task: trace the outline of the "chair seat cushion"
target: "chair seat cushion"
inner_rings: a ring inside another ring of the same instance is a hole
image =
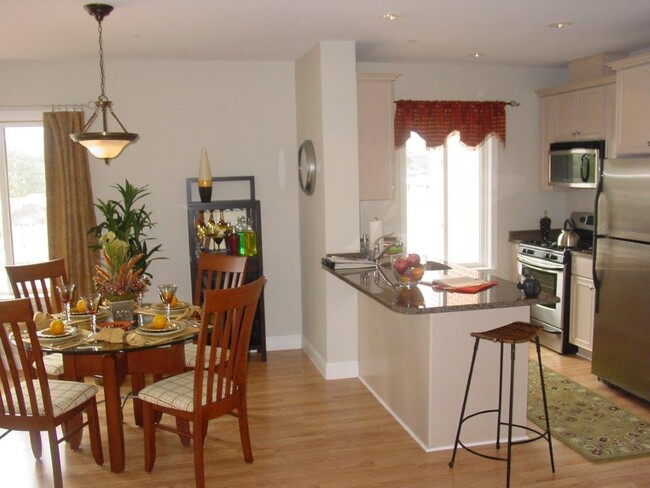
[[[64,369],[63,362],[63,358],[62,354],[54,353],[55,354],[44,355],[43,360],[45,370],[48,376],[59,377],[63,375]]]
[[[98,390],[96,386],[74,381],[50,380],[48,382],[51,396],[54,416],[58,416],[70,410],[86,401],[96,395]],[[33,380],[36,396],[37,394],[38,415],[44,415],[44,409],[40,385],[37,380]],[[28,393],[25,382],[22,385],[23,396],[27,399],[28,408],[27,415],[35,415],[29,406]],[[18,410],[18,403],[14,400],[14,407]]]
[[[193,343],[187,343],[184,345],[185,367],[188,368],[196,368],[197,344]],[[204,369],[208,367],[209,362],[209,358],[205,356],[204,361]],[[221,348],[217,348],[217,362],[220,360]]]
[[[190,371],[167,378],[152,384],[138,392],[138,398],[144,401],[154,404],[188,412],[194,411],[193,388],[194,390],[194,371]],[[204,377],[203,384],[202,405],[207,404],[207,378]],[[224,385],[223,391],[224,397],[226,394],[226,386]]]

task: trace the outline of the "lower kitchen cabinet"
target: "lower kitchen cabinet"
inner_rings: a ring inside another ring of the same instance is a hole
[[[590,358],[592,349],[594,315],[595,297],[595,290],[591,274],[591,266],[592,260],[591,256],[574,254],[572,258],[572,269],[571,280],[569,342],[579,347],[579,354],[586,356]]]

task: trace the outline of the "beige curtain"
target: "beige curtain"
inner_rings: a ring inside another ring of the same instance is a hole
[[[69,134],[82,131],[84,124],[84,113],[80,111],[44,113],[44,146],[49,252],[50,259],[65,258],[69,280],[77,285],[77,296],[93,291],[92,278],[95,264],[100,261],[98,253],[89,246],[97,244],[97,238],[87,233],[96,223],[88,158],[86,149],[71,140]]]

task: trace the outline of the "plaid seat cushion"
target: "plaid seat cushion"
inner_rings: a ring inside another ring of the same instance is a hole
[[[184,347],[185,367],[190,368],[196,368],[197,345],[193,343],[186,343]],[[217,348],[217,362],[219,362],[221,354],[221,348]],[[208,367],[208,359],[207,356],[204,360],[204,369]]]
[[[46,373],[50,376],[57,377],[63,375],[64,369],[63,362],[63,358],[62,354],[57,353],[51,354],[43,356],[43,361]]]
[[[49,380],[50,393],[52,401],[54,415],[57,416],[74,408],[96,395],[98,390],[96,386],[73,381]],[[33,382],[37,397],[38,415],[44,415],[43,401],[39,382],[35,379]],[[28,399],[28,393],[25,382],[23,382],[22,391],[25,398]],[[29,407],[27,415],[35,415]],[[18,409],[18,403],[14,400],[14,408]]]
[[[141,390],[138,394],[138,398],[144,401],[154,404],[190,412],[194,411],[193,391],[194,383],[194,371],[190,371],[161,380]],[[204,378],[203,386],[202,405],[207,404],[207,378]],[[224,396],[226,394],[224,385]]]

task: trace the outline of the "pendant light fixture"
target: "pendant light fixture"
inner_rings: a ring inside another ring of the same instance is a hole
[[[87,4],[83,8],[97,20],[99,36],[99,57],[101,94],[95,102],[95,111],[83,128],[81,133],[69,134],[72,140],[79,143],[88,149],[92,155],[99,159],[104,159],[106,165],[110,164],[110,159],[118,157],[126,146],[138,140],[138,134],[129,133],[113,111],[111,101],[105,96],[105,80],[102,35],[102,20],[113,11],[113,6],[105,4]],[[123,132],[109,132],[108,127],[108,113],[117,121]],[[87,132],[91,125],[100,114],[102,119],[102,132]]]

